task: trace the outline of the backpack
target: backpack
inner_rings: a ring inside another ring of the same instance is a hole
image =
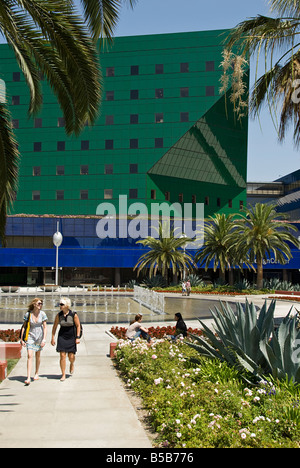
[[[30,328],[30,323],[31,313],[29,313],[27,318],[22,325],[19,336],[20,340],[24,341],[25,343],[28,339],[28,336]]]

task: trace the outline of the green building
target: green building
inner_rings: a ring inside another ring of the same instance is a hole
[[[23,76],[19,69],[12,52],[7,45],[0,45],[0,77],[6,82],[7,94],[21,156],[19,186],[12,214],[95,215],[99,204],[105,201],[114,204],[118,213],[119,195],[127,195],[128,203],[143,202],[148,208],[152,202],[205,203],[205,216],[220,212],[237,212],[246,201],[247,139],[247,120],[236,124],[230,104],[219,94],[223,43],[226,31],[211,31],[131,37],[119,37],[100,54],[103,77],[103,100],[98,120],[93,127],[87,126],[79,137],[67,137],[64,128],[64,120],[56,99],[47,83],[43,82],[43,109],[36,119],[28,119],[29,93]]]

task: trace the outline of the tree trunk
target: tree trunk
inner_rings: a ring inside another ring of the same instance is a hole
[[[263,287],[263,263],[262,259],[258,259],[257,257],[257,289],[262,289]]]

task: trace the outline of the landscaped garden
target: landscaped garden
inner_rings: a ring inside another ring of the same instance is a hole
[[[178,340],[170,341],[164,338],[154,339],[151,345],[139,340],[132,342],[121,339],[116,350],[116,364],[127,386],[140,396],[149,415],[149,420],[157,435],[155,444],[160,447],[186,448],[205,447],[300,447],[300,365],[298,357],[293,352],[292,345],[299,337],[297,317],[287,317],[276,331],[274,324],[274,302],[268,309],[266,305],[257,316],[255,308],[248,304],[245,311],[240,307],[235,317],[227,306],[215,313],[214,317],[217,334],[211,332],[204,326],[204,333],[189,336],[189,341]]]

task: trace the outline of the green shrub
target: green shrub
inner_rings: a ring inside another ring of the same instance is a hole
[[[156,445],[160,447],[180,448],[225,447],[299,447],[300,434],[299,417],[299,388],[294,384],[278,382],[274,380],[268,382],[264,381],[260,386],[246,386],[238,370],[217,359],[198,358],[198,354],[183,342],[171,342],[164,340],[157,340],[151,347],[144,341],[137,340],[133,343],[121,340],[116,353],[116,364],[122,373],[127,385],[141,396],[150,416],[153,427],[158,434]]]

